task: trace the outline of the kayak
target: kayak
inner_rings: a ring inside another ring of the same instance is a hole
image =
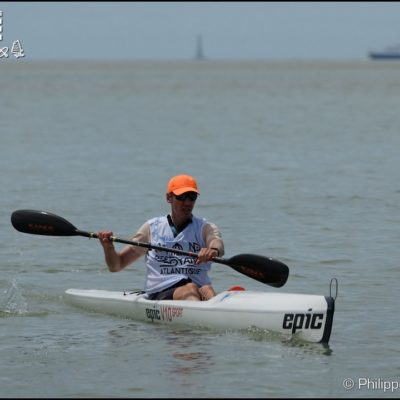
[[[243,290],[242,288],[234,288],[222,292],[207,301],[151,300],[142,292],[113,291],[89,289],[69,289],[65,291],[67,301],[71,304],[91,311],[104,313],[137,320],[160,324],[188,325],[226,331],[256,328],[281,334],[288,338],[294,336],[307,342],[328,343],[331,334],[335,304],[335,299],[331,296],[284,293],[275,293]]]
[[[142,292],[126,292],[88,289],[90,290],[74,289],[69,289],[65,292],[67,301],[71,304],[92,311],[148,322],[181,325],[189,325],[221,330],[234,330],[252,328],[258,328],[288,336],[294,335],[300,339],[310,342],[328,343],[331,334],[335,301],[332,296],[282,293],[273,293],[252,291],[234,290],[223,291],[207,301],[151,300]]]

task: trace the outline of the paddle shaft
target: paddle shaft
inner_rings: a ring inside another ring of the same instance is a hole
[[[168,252],[197,258],[198,254],[193,252],[189,252],[182,250],[165,247],[151,244],[152,243],[133,241],[131,240],[121,239],[115,236],[111,236],[110,239],[111,242],[116,242],[145,248]],[[80,230],[76,228],[76,235],[82,236],[90,238],[98,238],[98,234],[94,233]],[[213,262],[229,265],[227,260],[219,257],[211,258]]]

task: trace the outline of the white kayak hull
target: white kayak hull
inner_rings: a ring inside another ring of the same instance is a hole
[[[290,336],[294,334],[300,339],[311,342],[328,343],[331,333],[335,300],[330,296],[249,291],[224,291],[207,301],[198,302],[194,301],[154,300],[147,299],[144,293],[135,293],[100,290],[67,289],[65,293],[68,302],[74,305],[88,310],[155,323],[200,326],[220,330],[231,330],[244,329],[253,327]]]

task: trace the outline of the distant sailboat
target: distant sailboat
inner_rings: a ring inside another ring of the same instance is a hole
[[[384,60],[384,59],[389,60],[400,59],[400,45],[396,45],[396,46],[387,47],[381,51],[373,51],[369,52],[369,59]]]
[[[199,61],[201,60],[205,60],[205,58],[203,50],[202,36],[200,35],[198,35],[196,39],[196,50],[195,59]]]

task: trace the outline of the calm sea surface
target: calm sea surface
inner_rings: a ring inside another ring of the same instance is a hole
[[[400,376],[399,314],[400,246],[400,62],[280,62],[48,63],[0,61],[0,256],[0,397],[398,397]],[[164,195],[168,178],[181,172],[197,176],[201,194],[194,212],[220,225],[228,257],[241,253],[253,253],[279,258],[290,266],[290,279],[280,290],[262,284],[215,263],[211,275],[217,292],[237,284],[253,290],[328,295],[330,278],[338,278],[339,293],[329,347],[285,340],[265,332],[217,333],[208,330],[165,327],[87,312],[68,305],[63,294],[67,288],[141,289],[145,281],[143,260],[117,274],[108,273],[98,241],[77,237],[47,237],[19,233],[9,224],[12,211],[25,208],[56,212],[83,230],[111,229],[121,238],[129,238],[146,219],[169,211]],[[356,387],[348,391],[342,386],[345,379],[353,379]]]

